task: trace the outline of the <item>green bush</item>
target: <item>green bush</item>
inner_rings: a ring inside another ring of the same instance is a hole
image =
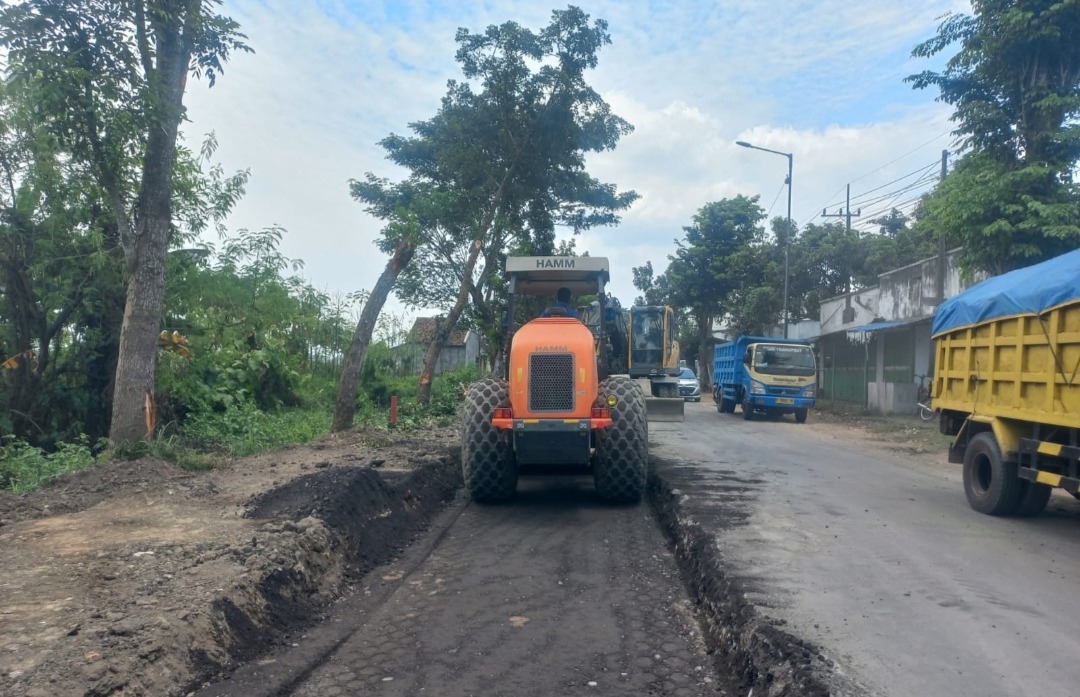
[[[431,426],[456,426],[459,405],[463,402],[466,387],[479,378],[480,372],[476,367],[468,366],[438,376],[433,380],[430,403],[424,407],[416,402],[417,376],[386,379],[383,385],[392,388],[392,394],[398,396],[398,420],[395,428],[402,429],[421,428]],[[389,425],[389,397],[385,404],[374,404],[363,394],[358,402],[357,421],[370,426]]]
[[[292,444],[307,442],[327,432],[331,422],[331,413],[325,409],[298,408],[279,412],[263,412],[252,402],[245,401],[230,406],[221,411],[207,410],[190,415],[181,427],[179,433],[184,443],[199,450],[221,452],[233,456],[243,456]]]
[[[251,402],[266,411],[299,405],[302,401],[299,392],[302,381],[300,374],[292,365],[296,360],[286,353],[280,341],[260,336],[259,340],[238,340],[217,350],[202,350],[197,347],[191,359],[169,352],[162,352],[158,367],[159,405],[163,422],[182,423],[190,414],[212,409],[223,412],[243,402]]]
[[[0,487],[19,493],[38,488],[63,474],[85,469],[95,464],[95,458],[86,436],[80,436],[73,442],[64,442],[58,443],[55,451],[50,453],[19,440],[11,440],[0,446]]]

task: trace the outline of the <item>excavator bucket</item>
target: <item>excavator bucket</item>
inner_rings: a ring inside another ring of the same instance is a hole
[[[679,422],[684,421],[684,412],[685,402],[683,398],[657,397],[645,397],[647,420],[655,422]]]

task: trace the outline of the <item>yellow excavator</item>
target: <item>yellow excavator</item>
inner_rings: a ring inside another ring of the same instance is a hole
[[[593,330],[594,336],[603,336],[608,343],[607,350],[603,353],[607,356],[609,372],[613,374],[625,374],[636,380],[647,380],[649,384],[646,400],[648,421],[683,421],[685,401],[678,393],[678,383],[681,370],[679,360],[680,351],[674,309],[665,305],[635,306],[623,308],[617,299],[609,297],[604,311],[608,319],[606,331],[601,331],[599,303],[595,302],[583,308],[581,313],[582,321]]]

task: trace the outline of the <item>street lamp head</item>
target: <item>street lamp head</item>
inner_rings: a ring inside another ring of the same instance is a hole
[[[750,148],[754,147],[749,143],[745,141],[736,141],[736,144],[740,146]]]

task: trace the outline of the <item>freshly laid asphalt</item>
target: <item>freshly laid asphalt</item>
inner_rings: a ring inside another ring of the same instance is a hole
[[[942,457],[908,456],[841,435],[839,429],[795,424],[791,416],[781,421],[743,421],[740,414],[718,414],[713,403],[688,404],[684,423],[651,425],[652,455],[669,463],[668,477],[686,479],[680,489],[689,515],[708,528],[711,514],[733,504],[715,505],[713,487],[695,487],[693,483],[718,479],[745,482],[737,503],[741,523],[732,526],[730,510],[716,520],[716,540],[730,568],[752,591],[749,596],[763,614],[782,622],[788,631],[817,645],[836,662],[837,670],[864,688],[867,694],[901,697],[916,695],[987,697],[1025,695],[1076,696],[1080,682],[1080,634],[1075,627],[1080,608],[1080,503],[1061,491],[1055,492],[1046,512],[1036,519],[994,518],[972,511],[963,494],[960,468]]]

